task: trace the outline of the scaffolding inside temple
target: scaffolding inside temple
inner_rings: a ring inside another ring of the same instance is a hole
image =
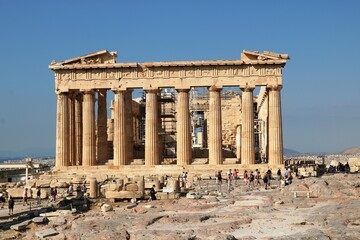
[[[176,104],[175,106],[176,98],[176,94],[174,90],[166,88],[160,92],[159,105],[160,103],[160,113],[161,127],[159,132],[159,136],[162,147],[162,151],[161,153],[163,159],[170,158],[176,158]]]

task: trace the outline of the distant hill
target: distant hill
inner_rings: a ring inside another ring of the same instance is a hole
[[[360,145],[359,147],[355,147],[349,148],[343,151],[342,154],[350,154],[348,155],[355,154],[360,154]]]
[[[296,155],[300,154],[300,152],[290,149],[284,148],[283,150],[283,154],[286,155]]]

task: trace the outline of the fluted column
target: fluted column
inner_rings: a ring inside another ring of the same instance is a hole
[[[242,94],[242,118],[241,141],[241,164],[255,164],[255,151],[254,128],[254,119],[253,96],[253,92],[254,88],[244,88]]]
[[[55,162],[56,167],[61,167],[70,165],[69,164],[68,160],[69,158],[69,122],[68,113],[69,115],[68,106],[68,93],[58,93],[57,98],[57,117],[56,140],[56,164]]]
[[[75,165],[82,165],[82,103],[83,97],[82,93],[78,93],[75,98],[75,145],[76,145],[75,150]]]
[[[94,166],[96,163],[96,149],[95,126],[95,94],[93,90],[85,90],[83,98],[83,143],[82,166]]]
[[[222,164],[223,159],[222,158],[222,133],[221,110],[221,89],[213,88],[215,87],[210,87],[209,90],[210,99],[209,100],[209,117],[208,122],[209,132],[209,136],[208,140],[209,144],[209,164]]]
[[[107,90],[105,89],[99,89],[98,92],[98,106],[97,131],[97,160],[99,164],[104,164],[108,159],[108,154],[107,133],[107,105],[106,101],[107,95]]]
[[[115,95],[114,110],[114,148],[114,166],[121,166],[127,164],[127,141],[126,132],[127,128],[126,123],[126,103],[125,99],[126,91],[118,90],[114,91]]]
[[[241,158],[241,126],[238,126],[236,130],[236,157],[239,161]]]
[[[154,165],[158,165],[159,163],[158,129],[159,125],[158,120],[159,119],[158,112],[159,114],[158,107],[158,95],[157,97],[158,90],[146,90],[146,98],[145,133],[145,165],[150,166]]]
[[[178,93],[177,100],[177,109],[176,107],[177,114],[176,118],[177,122],[176,128],[177,132],[176,141],[177,139],[177,165],[184,166],[182,165],[187,165],[191,163],[192,156],[191,141],[191,128],[190,123],[189,100],[189,89],[177,89]]]
[[[281,102],[281,96],[280,94],[281,86],[276,86],[269,89],[269,139],[269,164],[283,164],[283,147],[282,126]]]
[[[69,107],[69,117],[68,115],[69,121],[69,165],[73,166],[76,165],[76,144],[75,125],[75,99],[76,93],[72,91],[72,92],[69,93],[69,97],[68,99],[69,103],[68,109]]]
[[[134,136],[133,129],[133,120],[132,101],[132,90],[127,90],[125,93],[125,106],[126,120],[125,118],[126,123],[126,127],[127,147],[127,165],[128,163],[129,165],[133,158],[133,148],[134,144],[133,137]]]

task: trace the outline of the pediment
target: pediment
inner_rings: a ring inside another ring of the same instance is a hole
[[[63,66],[68,65],[75,65],[82,64],[80,65],[89,64],[97,64],[116,63],[117,52],[108,52],[107,50],[104,50],[100,51],[81,56],[74,58],[62,61],[63,62],[54,62],[56,61],[51,62],[51,65],[59,65]]]
[[[241,60],[246,61],[254,61],[262,60],[260,61],[273,60],[289,60],[290,58],[288,54],[282,54],[266,51],[265,51],[262,53],[261,53],[257,51],[252,51],[244,50],[241,54]]]

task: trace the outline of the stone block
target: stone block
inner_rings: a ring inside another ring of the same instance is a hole
[[[190,193],[189,191],[186,195],[186,198],[191,199],[200,199],[202,196],[203,195],[197,192],[190,191]]]
[[[156,195],[157,199],[161,200],[168,199],[169,199],[168,195],[170,195],[166,192],[158,192]]]
[[[8,190],[7,188],[8,196],[12,196],[14,198],[22,198],[23,196],[24,189],[22,188],[9,188]]]
[[[126,184],[125,187],[125,191],[138,191],[138,185],[134,183],[129,183],[131,184]]]
[[[45,188],[49,188],[50,186],[50,179],[46,179],[42,180],[37,180],[36,183],[36,187]]]
[[[48,221],[47,217],[36,217],[32,219],[32,222],[40,224],[38,223],[44,223],[48,222]]]
[[[143,196],[143,194],[141,192],[137,191],[106,191],[105,193],[105,197],[108,199],[127,199],[138,198],[142,198]]]
[[[113,209],[111,205],[107,204],[103,204],[101,207],[101,211],[104,212],[112,211]]]
[[[46,229],[44,230],[35,232],[35,234],[37,237],[44,238],[57,235],[59,233],[53,229]]]
[[[54,182],[53,187],[51,183],[51,187],[62,188],[68,188],[69,186],[69,184],[65,182],[61,181],[55,183]]]
[[[29,181],[28,179],[26,186],[31,187],[35,187],[36,185],[36,181],[38,180],[34,179],[30,179]]]
[[[31,223],[31,220],[27,220],[27,221],[22,222],[18,224],[12,225],[10,228],[10,229],[18,231],[25,229],[26,229],[27,225]]]

